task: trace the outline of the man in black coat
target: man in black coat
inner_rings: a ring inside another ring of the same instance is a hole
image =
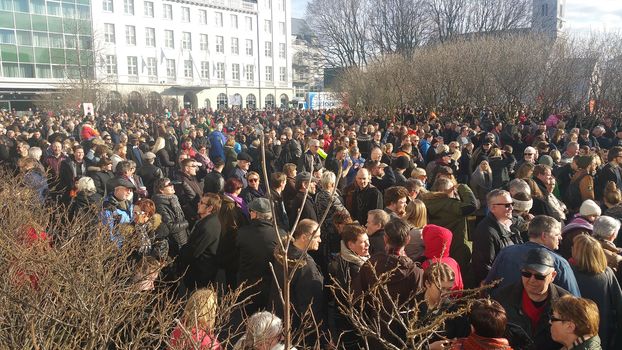
[[[608,182],[612,181],[616,184],[617,188],[622,188],[622,172],[619,165],[622,163],[622,147],[616,146],[610,149],[607,156],[608,163],[601,168],[596,177],[596,182],[594,187],[596,200],[602,200],[605,188]]]
[[[302,211],[299,219],[311,219],[318,222],[318,216],[316,212],[313,197],[315,195],[317,179],[313,178],[311,174],[307,172],[301,172],[296,175],[296,187],[297,193],[295,197],[287,203],[287,215],[289,219],[290,228],[292,227],[299,211]],[[308,187],[308,194],[306,200],[304,200],[304,196]]]
[[[251,297],[251,302],[246,308],[246,313],[250,315],[258,311],[267,307],[268,300],[272,279],[272,275],[269,264],[274,260],[273,256],[275,247],[278,243],[277,238],[277,234],[272,223],[272,215],[269,198],[256,198],[249,204],[249,208],[251,223],[240,228],[237,235],[236,244],[239,251],[238,283],[244,282],[247,286],[254,285],[243,292],[245,297],[257,294]]]
[[[152,198],[156,206],[156,212],[162,216],[163,227],[165,234],[169,242],[169,256],[176,257],[179,253],[181,249],[188,241],[188,225],[178,199],[175,193],[174,185],[169,178],[163,178],[156,181],[155,188],[156,193]]]
[[[222,158],[218,157],[213,160],[214,167],[211,172],[207,174],[203,180],[204,184],[203,193],[221,193],[224,187],[225,181],[224,177],[222,173],[225,163]]]
[[[154,165],[156,156],[153,152],[148,152],[144,154],[144,161],[142,166],[138,167],[136,174],[141,177],[146,188],[149,194],[153,194],[155,192],[153,187],[156,180],[164,177],[163,170]]]
[[[370,210],[377,209],[383,209],[384,206],[382,193],[374,186],[370,183],[371,179],[369,171],[362,167],[356,174],[355,182],[347,187],[344,192],[345,206],[348,210],[353,220],[357,220],[361,225],[365,225],[367,221],[367,214]]]
[[[203,195],[198,204],[198,214],[200,218],[195,225],[190,235],[189,240],[182,251],[183,262],[188,266],[188,270],[183,281],[190,290],[206,287],[215,280],[218,271],[217,252],[221,231],[221,224],[218,217],[222,201],[219,195],[210,193]]]
[[[192,159],[184,159],[181,163],[181,170],[179,174],[179,179],[181,183],[177,184],[175,189],[187,221],[188,221],[191,227],[192,227],[198,218],[197,209],[198,204],[203,193],[203,182],[199,180],[196,175],[198,168],[197,162]]]

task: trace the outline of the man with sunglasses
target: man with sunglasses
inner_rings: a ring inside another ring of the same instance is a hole
[[[489,272],[498,253],[505,247],[522,243],[518,230],[512,227],[512,219],[513,201],[509,192],[504,190],[496,189],[486,195],[489,212],[487,216],[478,224],[472,236],[473,245],[472,262],[472,267],[476,285],[485,279]]]
[[[529,251],[520,266],[521,281],[505,287],[494,297],[505,308],[508,322],[521,328],[530,338],[534,345],[529,348],[538,349],[558,350],[562,348],[562,344],[556,343],[551,337],[550,331],[551,307],[558,299],[565,295],[569,295],[568,291],[554,284],[553,281],[557,275],[555,268],[555,261],[549,250],[542,248],[537,248]]]
[[[544,215],[538,215],[533,218],[529,225],[528,231],[529,241],[523,244],[513,245],[502,249],[496,258],[493,265],[484,282],[489,283],[497,280],[501,280],[497,286],[491,292],[492,296],[496,294],[503,288],[518,282],[520,279],[520,273],[516,268],[521,262],[524,256],[530,251],[534,249],[546,249],[554,260],[554,267],[556,272],[556,276],[554,280],[555,284],[563,288],[576,296],[580,296],[580,291],[576,279],[569,262],[560,255],[554,252],[559,248],[559,244],[561,240],[561,223],[552,217]]]

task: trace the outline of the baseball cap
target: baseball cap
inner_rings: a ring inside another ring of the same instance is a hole
[[[550,253],[545,249],[539,248],[530,250],[527,254],[526,257],[522,265],[522,269],[528,269],[539,273],[544,274],[548,272],[550,268],[554,268],[554,260]]]

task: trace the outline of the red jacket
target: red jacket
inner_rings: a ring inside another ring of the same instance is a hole
[[[422,265],[424,270],[428,268],[431,263],[438,262],[444,263],[450,266],[454,272],[455,276],[453,290],[462,290],[464,287],[460,267],[456,261],[452,258],[449,255],[450,248],[453,236],[452,232],[446,228],[436,225],[430,224],[423,227],[422,236],[424,243],[424,255],[426,258]]]

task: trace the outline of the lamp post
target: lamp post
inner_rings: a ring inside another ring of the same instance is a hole
[[[229,100],[228,89],[228,85],[227,83],[223,84],[225,85],[226,103],[226,108],[229,108]]]

